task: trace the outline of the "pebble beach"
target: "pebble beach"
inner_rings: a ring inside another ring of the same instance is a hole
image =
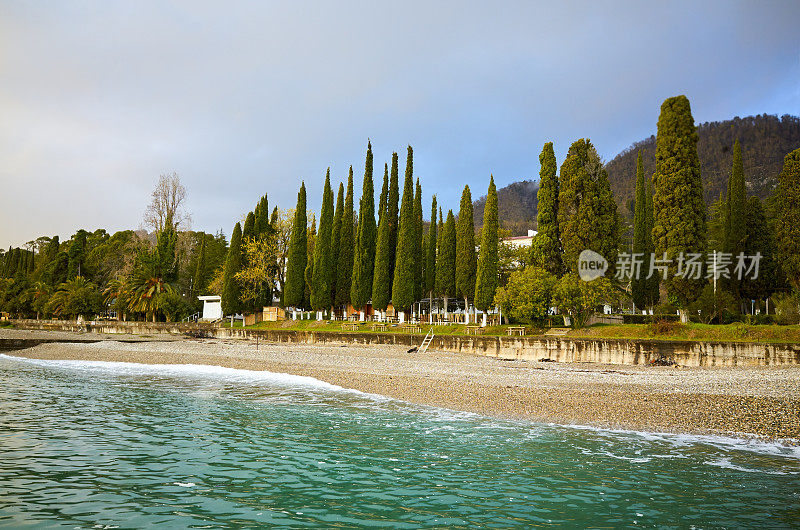
[[[4,352],[9,355],[32,358],[107,361],[152,364],[199,364],[309,376],[343,387],[417,403],[505,418],[601,428],[765,438],[800,444],[800,366],[781,366],[714,368],[602,365],[598,364],[509,361],[483,356],[429,351],[425,354],[409,353],[405,347],[391,346],[268,344],[244,340],[192,339],[169,336],[109,336],[0,329],[0,338],[95,339],[97,343],[47,343],[26,349]]]

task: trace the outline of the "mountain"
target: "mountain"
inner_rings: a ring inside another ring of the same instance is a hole
[[[698,152],[701,164],[705,199],[708,205],[725,194],[732,163],[733,144],[737,138],[741,145],[748,194],[764,199],[774,191],[785,155],[800,146],[800,118],[793,116],[758,115],[717,122],[702,123],[698,128]],[[641,150],[646,175],[652,175],[655,170],[655,135],[634,144],[606,164],[610,183],[618,205],[622,206],[621,213],[630,213],[634,195],[637,152]]]
[[[538,202],[538,182],[526,180],[513,183],[502,188],[498,189],[498,215],[500,223],[500,228],[509,230],[512,235],[527,235],[527,230],[535,228]],[[486,196],[484,195],[473,202],[475,227],[482,227]]]
[[[764,199],[774,192],[785,155],[800,147],[800,117],[785,115],[780,118],[774,115],[760,115],[717,122],[702,123],[698,128],[698,152],[701,163],[705,200],[709,205],[726,192],[727,180],[731,169],[733,145],[737,137],[741,144],[748,194]],[[651,176],[655,169],[655,135],[634,144],[616,156],[606,164],[610,183],[621,214],[631,216],[635,185],[636,158],[638,151],[642,151],[645,174]],[[512,235],[524,235],[528,229],[535,228],[538,182],[528,180],[511,184],[498,191],[499,218],[501,227],[511,230]],[[482,227],[485,196],[474,202],[475,227]]]

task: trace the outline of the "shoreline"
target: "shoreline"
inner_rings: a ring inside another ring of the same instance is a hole
[[[316,345],[261,343],[257,351],[255,341],[236,339],[181,339],[165,341],[151,336],[130,340],[132,336],[96,336],[103,341],[88,344],[48,343],[25,349],[3,352],[13,356],[43,359],[131,362],[145,364],[198,364],[308,376],[345,388],[420,404],[502,418],[603,429],[752,438],[800,445],[800,366],[690,368],[505,360],[478,355],[429,351],[424,355],[406,353],[407,346],[371,345]],[[0,338],[86,338],[82,334],[0,330]]]

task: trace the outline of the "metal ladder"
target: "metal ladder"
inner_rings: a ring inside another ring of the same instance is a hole
[[[421,345],[418,350],[419,353],[425,353],[430,345],[434,337],[433,331],[431,329],[426,335],[423,340]]]

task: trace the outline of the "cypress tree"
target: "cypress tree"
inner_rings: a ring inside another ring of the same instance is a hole
[[[647,223],[646,228],[647,241],[648,245],[646,252],[648,258],[654,251],[654,245],[652,239],[652,232],[654,224],[653,201],[653,192],[652,179],[647,177],[646,205],[647,209],[646,216]],[[656,305],[660,298],[660,285],[661,277],[658,273],[654,273],[650,278],[646,280],[646,293],[647,291],[646,303],[652,306]]]
[[[668,98],[662,105],[657,128],[656,151],[656,170],[654,176],[654,227],[652,233],[655,255],[660,256],[665,253],[673,260],[665,285],[669,294],[684,308],[699,295],[705,282],[704,278],[697,279],[678,277],[676,273],[679,254],[706,253],[706,209],[703,197],[700,163],[697,152],[697,134],[688,99],[684,96]]]
[[[242,244],[242,229],[240,223],[237,222],[232,234],[230,247],[225,260],[223,271],[223,291],[221,299],[222,310],[224,315],[231,315],[240,312],[242,307],[240,296],[240,287],[235,275],[241,270]]]
[[[254,212],[250,211],[246,216],[244,225],[242,231],[242,239],[246,241],[247,239],[255,236],[255,217]]]
[[[357,234],[355,248],[351,289],[351,303],[357,309],[361,309],[369,303],[372,289],[375,254],[376,234],[374,207],[373,162],[373,156],[370,142],[368,142],[364,176],[360,204]]]
[[[385,163],[385,167],[384,176],[379,202],[378,211],[378,232],[380,232],[380,226],[383,221],[384,215],[386,211],[389,181],[388,164]],[[376,259],[377,261],[377,254]]]
[[[272,230],[276,225],[278,221],[279,211],[277,206],[275,206],[272,211],[272,213],[269,220],[269,229]]]
[[[431,220],[426,239],[425,268],[425,290],[431,299],[433,298],[433,291],[435,290],[436,272],[436,261],[438,237],[437,222],[437,199],[435,194],[432,199],[431,214]]]
[[[447,309],[448,299],[456,296],[456,225],[452,210],[448,210],[447,220],[443,223],[439,242],[436,263],[436,291],[438,296],[444,298],[444,302],[445,312]]]
[[[344,185],[340,183],[337,195],[336,205],[331,240],[331,253],[330,277],[331,285],[331,301],[332,305],[336,304],[336,288],[338,280],[337,268],[339,255],[341,248],[339,244],[340,240],[344,213]]]
[[[307,264],[304,273],[304,289],[303,302],[302,306],[305,308],[311,308],[311,294],[313,282],[314,258],[314,251],[316,244],[316,237],[317,231],[315,218],[312,213],[310,226],[307,229]]]
[[[415,262],[418,257],[414,255],[416,248],[416,221],[414,215],[414,185],[412,173],[407,166],[399,217],[399,225],[395,267],[392,288],[392,303],[395,310],[404,312],[409,310],[414,301],[416,267]],[[412,149],[409,146],[409,157]]]
[[[739,253],[744,252],[747,222],[746,216],[747,202],[744,172],[742,162],[741,149],[738,139],[734,143],[732,168],[728,183],[728,197],[725,209],[725,227],[723,251],[732,254],[734,260]],[[742,282],[732,276],[724,281],[725,285],[738,299]]]
[[[385,311],[392,298],[392,284],[393,280],[391,259],[394,253],[390,247],[390,217],[385,211],[380,217],[380,222],[378,230],[374,272],[372,290],[372,303],[373,309],[380,311]],[[386,200],[383,200],[383,210],[386,210]],[[386,181],[388,189],[388,175]]]
[[[324,186],[319,226],[313,254],[313,273],[311,287],[311,308],[319,312],[331,308],[332,279],[331,242],[333,227],[333,195],[330,183],[330,169],[328,169]]]
[[[201,239],[200,248],[198,254],[194,276],[192,285],[194,293],[201,293],[205,287],[205,277],[206,273],[205,269],[206,255],[206,235],[202,232],[200,233]]]
[[[647,190],[642,160],[641,151],[638,152],[635,194],[634,221],[634,231],[632,252],[643,256],[643,262],[649,266],[649,250],[651,246],[651,239],[648,229],[650,223],[647,216],[649,212]],[[648,288],[646,275],[644,266],[639,274],[631,279],[631,292],[634,304],[637,308],[642,309],[648,305]]]
[[[591,143],[588,139],[581,139],[573,143],[561,168],[559,187],[559,204],[558,208],[559,228],[562,242],[564,267],[569,271],[577,272],[577,260],[580,253],[587,248],[602,255],[609,262],[609,275],[613,275],[619,244],[619,232],[617,212],[607,175],[599,156]]]
[[[474,233],[474,221],[472,201],[469,186],[465,186],[461,199],[460,207],[456,230],[456,257],[455,282],[457,295],[463,298],[465,302],[465,314],[468,321],[469,298],[474,295],[476,282],[476,257]]]
[[[745,219],[745,242],[743,251],[746,256],[761,255],[758,275],[755,279],[750,275],[743,277],[741,284],[741,294],[747,298],[763,300],[771,296],[777,286],[778,282],[775,259],[775,246],[772,232],[769,228],[763,204],[758,197],[748,197]]]
[[[303,303],[305,284],[304,276],[307,263],[307,230],[306,191],[303,182],[299,191],[290,238],[287,260],[284,299],[284,304],[288,307],[301,307]]]
[[[398,154],[393,151],[390,178],[389,189],[386,206],[389,223],[389,262],[390,266],[389,273],[389,278],[392,279],[396,260],[396,252],[398,232],[399,198]],[[409,145],[408,150],[406,170],[407,175],[413,175],[413,153]]]
[[[559,276],[563,273],[562,251],[558,217],[559,189],[559,184],[557,176],[557,165],[552,142],[546,142],[539,157],[540,163],[540,178],[538,194],[537,232],[538,245],[532,247],[532,251],[537,248],[541,253],[541,265],[552,274]],[[530,263],[537,263],[536,256],[531,256]]]
[[[794,288],[800,288],[800,149],[796,149],[785,156],[783,168],[779,176],[779,181],[775,196],[776,206],[776,241],[780,265],[787,279]]]
[[[354,222],[353,175],[352,166],[350,166],[342,222],[338,244],[339,248],[338,258],[335,303],[340,306],[346,305],[350,302],[351,284],[351,280],[353,268],[353,252]]]
[[[414,263],[415,267],[414,298],[415,302],[421,300],[425,291],[425,286],[424,263],[425,259],[423,239],[422,193],[419,178],[417,178],[414,202]]]
[[[481,240],[480,253],[478,258],[475,297],[475,307],[484,312],[493,307],[498,278],[498,200],[496,186],[491,175],[484,211],[484,221]]]

